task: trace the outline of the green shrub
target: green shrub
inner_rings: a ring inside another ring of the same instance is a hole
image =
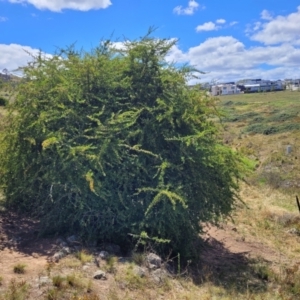
[[[29,298],[29,291],[30,285],[24,281],[17,282],[15,279],[11,279],[7,290],[4,294],[4,299],[11,300],[24,300]]]
[[[5,98],[1,96],[0,97],[0,106],[6,106],[8,104],[8,100]]]
[[[193,69],[186,67],[178,69],[166,62],[165,57],[174,43],[166,40],[153,39],[148,36],[139,41],[125,43],[125,50],[117,50],[107,41],[90,53],[78,53],[73,49],[66,50],[50,58],[36,57],[36,62],[24,69],[25,79],[18,87],[18,96],[10,108],[1,142],[0,185],[4,190],[7,205],[29,212],[40,219],[44,233],[77,232],[85,239],[96,239],[100,242],[113,242],[124,247],[132,246],[132,236],[139,236],[144,231],[153,241],[168,240],[169,244],[163,244],[162,249],[172,249],[188,258],[195,250],[194,243],[202,229],[201,224],[208,221],[217,222],[221,216],[229,215],[235,204],[239,176],[239,156],[219,141],[217,128],[210,119],[215,112],[213,100],[202,91],[188,88],[186,80]]]
[[[26,265],[24,264],[20,264],[20,263],[16,265],[15,265],[13,269],[14,273],[20,274],[24,274],[25,272]]]

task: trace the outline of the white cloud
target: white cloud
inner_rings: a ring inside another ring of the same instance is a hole
[[[253,29],[253,31],[258,31],[256,30],[262,29],[260,28],[264,25],[260,22],[255,22]]]
[[[239,23],[237,21],[233,21],[232,22],[231,21],[229,25],[231,26],[233,26]]]
[[[300,30],[299,26],[300,22],[300,6],[298,6],[297,12],[290,14],[286,16],[278,16],[261,25],[261,27],[259,31],[252,35],[251,40],[258,41],[266,45],[285,43],[300,44]]]
[[[246,27],[245,31],[246,35],[246,36],[250,37],[260,30],[262,29],[263,25],[263,23],[259,21],[257,21],[252,24],[247,24]]]
[[[60,12],[64,9],[68,9],[84,11],[88,11],[94,9],[104,9],[111,5],[112,4],[110,0],[10,0],[8,1],[12,3],[31,4],[37,8],[37,9],[44,10],[48,10],[56,12]]]
[[[214,22],[216,23],[210,21],[196,27],[196,31],[198,32],[205,31],[215,31],[220,29],[226,27],[225,23],[228,22],[224,19],[218,19]],[[236,22],[232,22],[228,25],[230,26],[232,26],[238,23]]]
[[[113,42],[111,45],[112,48],[116,50],[126,50],[126,41],[122,42]]]
[[[219,24],[225,24],[226,22],[226,20],[224,19],[220,19],[216,20],[216,23]]]
[[[41,52],[37,49],[35,49],[28,46],[25,46],[17,44],[0,44],[0,70],[2,70],[6,68],[9,72],[13,72],[14,71],[20,67],[23,67],[27,65],[27,63],[33,60],[32,54],[34,56]]]
[[[202,9],[206,8],[204,6],[200,6],[195,0],[191,0],[188,2],[188,6],[185,8],[181,7],[183,6],[178,6],[173,9],[173,12],[179,15],[193,15],[198,8],[202,8]]]
[[[178,45],[173,45],[170,50],[166,57],[166,60],[171,63],[175,62],[177,63],[188,62],[189,59],[187,54],[183,53],[179,48]]]
[[[215,24],[216,23],[211,22],[207,22],[205,23],[197,26],[196,29],[197,32],[206,31],[211,31],[218,30],[220,27]]]
[[[265,20],[269,20],[269,21],[273,19],[272,15],[271,14],[268,10],[263,10],[261,13],[261,19]]]
[[[0,22],[4,22],[8,20],[8,18],[1,16],[0,17]]]
[[[233,81],[244,78],[258,78],[273,79],[296,78],[300,78],[300,49],[290,44],[284,44],[277,46],[266,46],[246,47],[242,42],[231,36],[219,36],[221,37],[209,38],[197,46],[191,47],[187,52],[183,52],[178,46],[174,46],[171,52],[170,57],[172,61],[186,62],[200,70],[207,72],[207,74],[201,75],[201,81],[209,81],[216,78],[222,81]],[[267,70],[264,66],[268,66]]]

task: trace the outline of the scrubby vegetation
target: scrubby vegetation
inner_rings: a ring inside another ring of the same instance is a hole
[[[24,69],[25,79],[19,86],[16,100],[9,108],[9,114],[6,118],[1,140],[0,183],[5,195],[7,206],[28,212],[40,219],[44,233],[77,232],[85,239],[95,239],[99,242],[114,242],[128,249],[136,242],[143,243],[151,241],[158,251],[173,251],[181,254],[182,259],[192,257],[196,251],[194,245],[202,229],[203,222],[218,222],[220,218],[229,215],[236,203],[240,175],[238,154],[220,142],[217,126],[211,120],[215,114],[214,101],[203,92],[187,87],[186,80],[192,69],[187,67],[177,68],[166,63],[165,57],[173,42],[153,39],[146,35],[141,41],[125,42],[125,50],[116,50],[110,42],[105,42],[89,53],[77,52],[73,49],[64,50],[51,58],[36,57],[35,61]]]

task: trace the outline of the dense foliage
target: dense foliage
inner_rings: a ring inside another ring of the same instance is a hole
[[[203,222],[209,221],[217,222],[220,217],[228,215],[235,204],[239,175],[236,154],[218,142],[216,125],[212,122],[214,111],[212,100],[202,91],[188,87],[185,81],[190,71],[188,67],[178,68],[166,63],[165,58],[173,42],[146,37],[139,41],[126,43],[123,50],[114,49],[113,44],[106,42],[90,53],[78,53],[71,48],[50,58],[36,57],[35,61],[24,69],[26,77],[19,87],[17,99],[9,108],[10,112],[6,120],[1,142],[0,183],[5,193],[7,205],[27,211],[40,218],[45,232],[74,232],[80,234],[83,238],[114,242],[120,245],[130,245],[134,236],[150,237],[170,241],[166,246],[188,258],[192,254],[193,242],[201,231]]]
[[[2,96],[0,96],[0,106],[6,106],[8,104],[8,100]]]

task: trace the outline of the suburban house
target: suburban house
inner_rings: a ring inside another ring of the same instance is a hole
[[[211,86],[211,95],[213,96],[224,95],[239,94],[241,91],[234,82],[228,82],[230,83],[225,83],[214,85]]]

